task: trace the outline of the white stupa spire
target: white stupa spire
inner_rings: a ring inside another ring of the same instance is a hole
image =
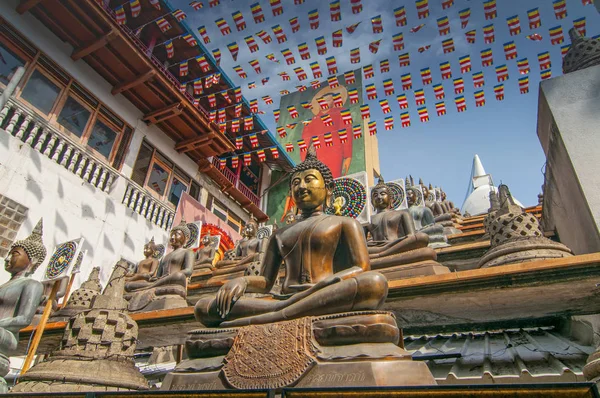
[[[472,169],[472,173],[473,177],[477,177],[482,176],[486,174],[485,170],[478,155],[476,153],[474,156]]]

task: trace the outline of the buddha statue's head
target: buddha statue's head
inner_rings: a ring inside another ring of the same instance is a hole
[[[333,177],[329,168],[317,158],[315,148],[311,145],[308,150],[305,160],[295,166],[291,173],[290,184],[291,195],[299,209],[304,213],[311,213],[317,211],[321,211],[330,206],[334,185]]]
[[[169,237],[169,242],[171,246],[175,249],[183,247],[187,242],[190,238],[191,232],[184,219],[182,218],[180,224],[175,227],[171,229]]]
[[[245,225],[241,232],[242,236],[248,238],[252,238],[256,236],[258,229],[258,225],[256,221],[252,217]]]
[[[421,178],[419,181],[419,183],[423,196],[426,200],[430,200],[429,196],[430,194],[430,190],[423,182]]]
[[[17,241],[11,246],[9,253],[5,260],[5,270],[12,275],[23,274],[33,274],[39,266],[45,259],[47,251],[43,244],[42,238],[43,232],[43,226],[41,218],[30,236],[23,240]]]
[[[207,247],[211,245],[212,243],[212,238],[209,232],[202,237],[202,238],[201,242],[204,247]]]
[[[415,188],[413,187],[407,187],[406,189],[406,193],[407,203],[409,207],[416,205],[418,198],[418,194]]]
[[[144,256],[147,258],[154,256],[156,253],[157,247],[154,240],[153,236],[150,241],[144,245]]]
[[[391,208],[392,198],[388,185],[384,182],[383,177],[380,176],[376,185],[371,192],[371,201],[375,209],[379,212]]]
[[[287,225],[289,225],[295,222],[296,221],[296,217],[294,213],[291,211],[289,211],[286,215],[284,219],[284,223]]]
[[[445,201],[447,196],[445,192],[443,191],[441,191],[441,200],[444,201]]]

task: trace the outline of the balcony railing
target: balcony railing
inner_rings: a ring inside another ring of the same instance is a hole
[[[212,162],[214,167],[216,167],[237,190],[238,190],[253,203],[260,208],[260,199],[253,191],[240,181],[238,177],[233,171],[226,167],[222,169],[219,164],[219,159],[214,156]]]
[[[171,226],[174,220],[175,212],[154,198],[142,188],[133,182],[129,182],[123,198],[122,203],[129,208],[147,219],[162,228],[168,230]]]
[[[31,110],[18,103],[14,99],[10,99],[0,111],[0,128],[62,166],[93,186],[105,192],[109,192],[112,185],[118,177],[118,172],[102,162],[88,154],[84,148],[72,141]]]

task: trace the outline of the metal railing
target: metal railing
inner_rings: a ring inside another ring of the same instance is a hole
[[[235,188],[243,194],[253,203],[260,208],[260,199],[251,189],[241,182],[237,175],[233,171],[226,167],[221,169],[218,157],[213,157],[212,163],[214,167],[218,169],[220,173],[224,175],[227,180],[232,183]]]

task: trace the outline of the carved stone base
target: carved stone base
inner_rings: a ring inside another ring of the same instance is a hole
[[[447,267],[435,261],[423,261],[417,263],[401,265],[377,270],[379,272],[383,274],[388,280],[409,278],[422,276],[435,275],[450,273],[450,269]]]
[[[233,279],[244,276],[245,272],[245,266],[243,270],[238,270],[234,272],[228,273],[227,274],[215,275],[208,279],[206,283],[209,285],[215,283],[215,282],[232,280]]]
[[[412,362],[410,353],[398,346],[400,333],[392,313],[380,311],[365,311],[316,317],[308,317],[270,324],[227,329],[201,329],[190,333],[185,347],[190,359],[181,362],[176,369],[164,378],[162,390],[209,390],[281,388],[290,386],[305,387],[380,386],[435,385],[435,380],[424,362]]]
[[[570,257],[573,256],[572,252],[564,245],[544,237],[526,237],[522,238],[512,238],[501,243],[491,248],[479,261],[479,268],[485,268],[499,266],[507,264],[513,264],[546,259]]]
[[[194,270],[190,280],[193,283],[202,282],[200,281],[205,281],[211,278],[212,276],[213,271],[209,268],[203,268],[198,270]]]
[[[169,285],[131,293],[125,296],[129,303],[128,306],[129,313],[145,312],[186,307],[188,306],[185,298],[186,296],[186,292],[185,287],[178,285]]]

